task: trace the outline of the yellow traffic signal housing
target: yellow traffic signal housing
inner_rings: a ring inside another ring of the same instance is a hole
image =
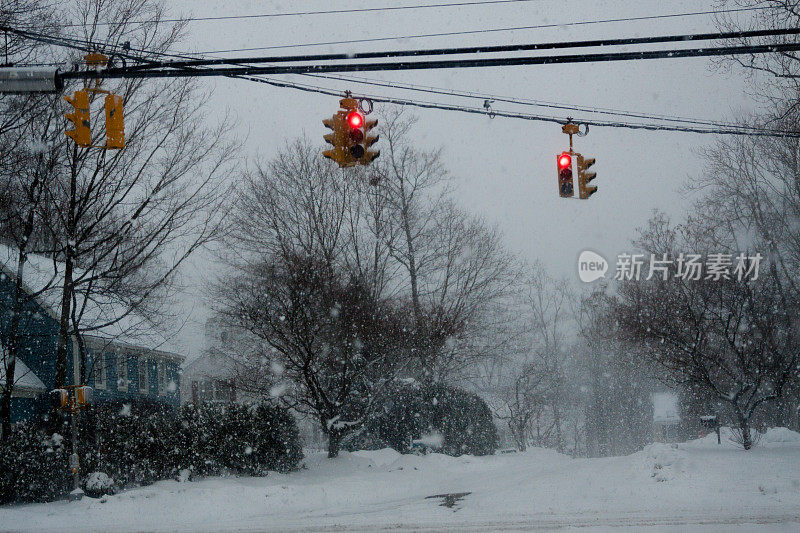
[[[321,122],[333,132],[323,136],[324,140],[334,147],[323,152],[323,156],[331,159],[338,164],[340,168],[355,166],[358,162],[350,153],[349,149],[350,141],[348,129],[349,128],[346,122],[347,111],[339,111],[329,119],[325,119]]]
[[[323,152],[323,156],[335,161],[341,169],[358,165],[367,165],[374,159],[379,156],[379,151],[369,149],[371,145],[378,141],[378,135],[371,136],[367,133],[377,125],[377,120],[369,121],[365,120],[365,114],[358,109],[359,104],[357,100],[352,98],[345,98],[340,101],[340,110],[329,119],[323,119],[323,124],[333,132],[323,136],[325,141],[332,145],[332,149]]]
[[[565,198],[569,198],[574,197],[574,187],[572,167],[572,153],[566,151],[557,155],[558,187],[560,197]]]
[[[85,407],[93,403],[93,388],[88,386],[76,387],[75,392],[76,404],[80,407]]]
[[[123,97],[110,94],[105,97],[106,133],[106,148],[111,149],[121,149],[125,147],[124,123]]]
[[[67,136],[73,139],[78,146],[87,147],[91,145],[90,113],[89,108],[89,95],[87,90],[79,90],[74,92],[73,97],[65,96],[62,98],[72,105],[75,111],[65,114],[65,118],[74,124],[74,129],[64,132]]]
[[[370,121],[366,120],[363,127],[364,133],[364,139],[363,143],[364,149],[364,155],[358,160],[361,164],[366,166],[373,160],[380,156],[380,150],[370,150],[370,147],[379,140],[379,135],[370,136],[369,132],[377,125],[378,121],[374,120]]]
[[[584,158],[581,154],[577,154],[577,165],[579,189],[579,199],[587,199],[597,191],[597,186],[587,186],[596,176],[596,172],[587,172],[588,168],[595,164],[595,158]]]

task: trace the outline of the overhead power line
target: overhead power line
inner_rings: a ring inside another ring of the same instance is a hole
[[[102,78],[107,79],[196,77],[269,74],[291,74],[314,73],[419,70],[492,67],[621,61],[626,61],[650,59],[666,59],[788,52],[800,50],[800,42],[753,45],[646,51],[564,55],[492,58],[370,63],[317,64],[284,66],[242,66],[189,70],[185,68],[164,70],[134,70],[127,68],[113,68],[101,71],[67,72],[60,75],[64,79]]]
[[[456,2],[402,6],[392,6],[329,10],[323,10],[292,12],[218,16],[176,18],[172,19],[162,19],[158,22],[168,23],[185,22],[218,21],[301,16],[347,14],[359,13],[393,11],[414,10],[436,8],[467,7],[497,4],[525,3],[535,1],[539,2],[543,0],[480,0],[471,2]],[[88,24],[65,24],[66,27],[119,25],[119,23],[109,22],[92,22]],[[152,23],[152,19],[142,21],[129,21],[128,24],[145,24]]]
[[[649,114],[611,109],[604,109],[507,97],[491,94],[483,94],[472,92],[421,86],[406,83],[402,84],[385,82],[352,76],[344,77],[332,75],[312,74],[303,74],[312,77],[397,89],[410,90],[442,95],[475,98],[517,104],[551,108],[575,112],[586,112],[594,114],[604,114],[629,118],[636,118],[699,125],[711,126],[729,129],[733,128],[762,131],[778,131],[717,121],[703,120],[680,117]],[[285,87],[302,90],[308,89],[333,95],[341,94],[333,89],[320,91],[321,87],[272,81],[268,79],[246,76],[228,76],[232,78],[271,84],[278,87]],[[85,51],[95,50],[91,42],[69,39],[68,42],[60,42],[64,46]],[[30,37],[48,43],[64,39],[37,34]],[[173,53],[156,52],[150,52],[151,56],[186,58]],[[120,55],[135,60],[157,63],[157,61],[141,58],[122,51]]]
[[[744,136],[754,136],[800,138],[800,131],[761,130],[757,129],[749,131],[743,129],[707,128],[613,121],[574,119],[574,122],[597,127],[609,127],[640,130],[678,132],[704,134]],[[351,94],[353,98],[367,98],[376,103],[383,103],[420,108],[462,112],[490,117],[501,117],[562,124],[566,122],[564,118],[552,116],[513,112],[447,104],[365,94],[361,95]],[[341,91],[335,91],[330,89],[250,76],[240,78],[255,82],[264,83],[276,87],[297,89],[302,91],[341,97]]]
[[[230,64],[250,64],[325,61],[369,59],[383,58],[455,55],[565,49],[591,47],[601,47],[714,40],[745,39],[760,37],[794,35],[800,34],[800,28],[788,28],[784,29],[769,29],[746,31],[722,32],[613,39],[603,39],[488,46],[480,46],[374,52],[322,54],[287,56],[194,59],[180,61],[150,62],[146,65],[130,68],[131,71],[138,69],[195,67]]]
[[[663,131],[684,132],[704,134],[783,137],[800,138],[800,132],[773,130],[752,126],[727,125],[723,123],[713,123],[713,128],[674,126],[659,124],[635,123],[620,121],[603,121],[579,119],[575,121],[591,126]],[[492,117],[502,117],[563,124],[565,120],[559,117],[511,112],[445,104],[433,102],[416,101],[408,99],[392,98],[375,95],[361,95],[375,102],[430,109],[464,112]],[[268,84],[272,86],[340,97],[342,92],[322,87],[306,85],[263,78],[250,75],[238,75],[227,76],[249,81]],[[93,43],[42,35],[36,35],[34,40],[85,51],[95,51],[96,47]],[[120,52],[119,55],[131,59],[144,60],[129,53]],[[192,74],[205,71],[202,69],[187,68],[186,72]],[[152,55],[175,56],[171,54],[151,52]],[[662,121],[663,117],[647,117]]]
[[[198,52],[183,52],[184,55],[206,55],[239,52],[322,46],[381,42],[440,37],[446,37],[538,29],[561,28],[589,25],[625,22],[631,22],[710,15],[716,15],[763,10],[769,6],[756,6],[754,7],[738,8],[652,15],[566,22],[496,28],[491,28],[410,35],[393,36],[307,43],[299,43],[231,49],[209,50]]]
[[[779,131],[727,122],[694,118],[646,113],[625,110],[602,108],[506,96],[488,93],[448,89],[439,87],[425,86],[399,82],[391,82],[353,76],[341,76],[308,74],[312,77],[386,88],[473,99],[484,101],[507,103],[519,105],[556,109],[571,112],[581,112],[586,113],[678,123],[721,127],[726,128],[756,129],[760,131]]]

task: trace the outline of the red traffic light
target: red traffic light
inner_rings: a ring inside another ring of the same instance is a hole
[[[565,152],[560,155],[558,159],[558,163],[559,169],[563,169],[568,168],[571,166],[571,156],[567,153]]]
[[[364,117],[360,113],[356,111],[351,111],[347,116],[347,122],[351,129],[357,129],[362,127],[364,123]]]

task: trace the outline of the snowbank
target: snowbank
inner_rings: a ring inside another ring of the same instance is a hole
[[[731,446],[708,445],[703,439],[682,445],[655,443],[630,456],[573,460],[552,450],[532,449],[522,453],[489,456],[401,455],[391,449],[346,453],[331,461],[321,452],[305,458],[306,468],[293,473],[254,477],[207,478],[190,484],[167,480],[100,499],[85,498],[80,502],[0,507],[0,530],[31,531],[266,531],[476,531],[557,530],[606,531],[619,527],[634,532],[653,525],[671,531],[735,531],[752,531],[772,527],[771,531],[799,531],[800,527],[800,448],[796,433],[779,428],[764,435],[771,444],[746,453]],[[453,509],[440,506],[443,495],[464,494]]]
[[[791,430],[785,427],[769,428],[762,436],[760,442],[761,445],[774,446],[778,446],[788,444],[800,445],[800,433]]]
[[[784,427],[779,427],[775,428],[770,428],[763,434],[756,435],[753,429],[755,446],[775,447],[800,445],[800,433],[796,432]],[[717,442],[717,434],[713,432],[701,438],[688,441],[679,445],[682,448],[716,448],[720,446]],[[736,441],[735,431],[729,427],[724,426],[720,428],[721,442],[721,446],[727,448],[734,448],[741,449],[741,447]]]

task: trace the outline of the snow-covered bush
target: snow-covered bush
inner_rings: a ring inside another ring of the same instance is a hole
[[[176,416],[167,406],[150,401],[106,402],[97,404],[86,416],[84,429],[81,433],[83,444],[82,450],[89,461],[89,471],[104,472],[116,481],[119,486],[123,487],[132,483],[147,484],[174,476],[176,469],[174,458]],[[95,453],[86,453],[91,449]]]
[[[83,482],[87,494],[99,496],[132,484],[149,484],[159,480],[221,474],[264,475],[270,470],[284,472],[294,469],[303,457],[298,431],[294,419],[287,410],[268,403],[253,405],[187,405],[177,411],[152,401],[100,402],[82,416],[79,447],[83,472],[91,472]],[[67,442],[58,434],[49,435],[34,425],[16,424],[9,440],[0,447],[0,503],[36,501],[52,501],[67,490],[69,478]]]
[[[298,431],[293,417],[284,409],[265,402],[257,405],[241,405],[237,404],[219,405],[210,404],[186,405],[181,408],[179,429],[180,441],[187,444],[177,449],[186,451],[178,459],[180,468],[187,468],[197,475],[216,475],[225,471],[251,475],[264,475],[270,470],[285,472],[294,469],[303,457]]]
[[[13,426],[9,439],[0,445],[0,504],[16,502],[40,502],[53,500],[63,493],[68,481],[68,454],[61,435],[57,434],[48,435],[43,429],[28,423],[20,423]]]
[[[93,472],[88,475],[84,481],[84,488],[86,495],[93,497],[100,497],[106,494],[113,494],[116,490],[114,482],[108,475],[103,472]]]
[[[466,454],[477,455],[493,454],[497,447],[498,438],[491,412],[485,402],[477,395],[446,385],[422,385],[412,382],[400,381],[392,387],[385,401],[380,404],[365,426],[361,439],[381,441],[402,453],[410,453],[414,441],[433,434],[437,436],[435,447],[429,446],[439,452],[455,456]]]

